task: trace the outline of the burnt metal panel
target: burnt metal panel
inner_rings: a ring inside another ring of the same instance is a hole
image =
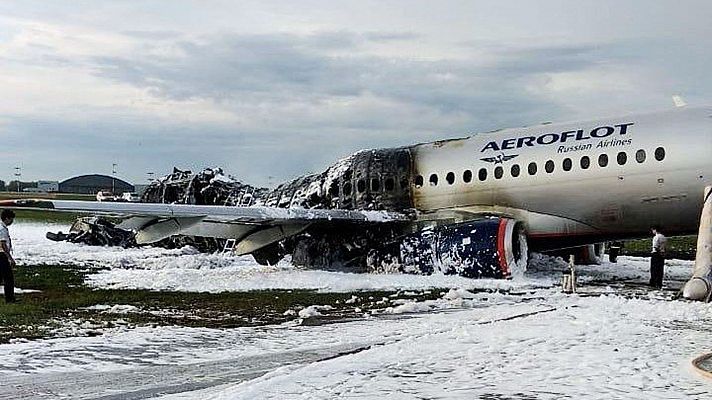
[[[354,156],[352,185],[357,190],[353,197],[355,207],[361,209],[390,210],[399,210],[412,208],[410,179],[411,171],[411,156],[409,148],[397,148],[395,149],[383,149],[367,151],[358,153]],[[405,186],[400,182],[406,182]]]
[[[340,209],[385,210],[398,211],[413,208],[411,193],[411,177],[412,165],[411,152],[409,148],[369,150],[358,152],[338,162],[321,174],[304,176],[283,184],[267,195],[265,205],[285,208],[296,206],[307,208]]]

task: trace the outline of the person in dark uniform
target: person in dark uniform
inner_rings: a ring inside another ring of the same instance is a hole
[[[3,210],[0,214],[0,278],[2,278],[4,290],[5,301],[8,303],[14,303],[16,300],[14,294],[14,278],[13,269],[15,266],[15,261],[12,255],[12,244],[9,233],[8,227],[14,222],[15,214],[12,210]]]
[[[662,288],[663,284],[664,267],[667,239],[661,232],[659,226],[654,226],[650,229],[654,236],[652,242],[652,248],[650,266],[650,286],[657,288]]]
[[[623,242],[619,241],[615,241],[610,244],[609,249],[609,260],[612,264],[617,262],[617,258],[620,254],[623,247]]]

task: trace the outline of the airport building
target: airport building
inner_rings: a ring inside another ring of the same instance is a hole
[[[57,181],[40,180],[38,181],[37,182],[37,187],[36,189],[40,192],[46,192],[48,193],[55,192],[59,191],[59,182]]]
[[[59,192],[64,193],[91,194],[95,194],[100,191],[110,192],[113,190],[115,194],[120,194],[126,192],[135,192],[134,186],[123,180],[111,176],[94,174],[84,175],[71,178],[59,183]]]

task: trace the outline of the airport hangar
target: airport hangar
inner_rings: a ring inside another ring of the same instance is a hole
[[[95,194],[100,191],[107,191],[111,192],[113,187],[114,193],[134,192],[136,187],[125,181],[111,176],[96,174],[91,174],[87,175],[83,175],[70,178],[59,183],[59,193],[66,193],[89,194]]]

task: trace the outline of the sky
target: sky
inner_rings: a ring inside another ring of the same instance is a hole
[[[300,1],[45,1],[0,2],[0,179],[10,181],[19,166],[23,181],[42,179],[60,180],[86,173],[110,174],[115,163],[117,176],[136,184],[146,183],[150,173],[163,176],[175,167],[195,170],[217,165],[246,183],[270,186],[306,173],[319,172],[346,155],[361,149],[404,145],[550,121],[569,121],[672,108],[671,95],[680,94],[689,105],[712,105],[712,2],[706,1],[377,1],[304,0]]]

